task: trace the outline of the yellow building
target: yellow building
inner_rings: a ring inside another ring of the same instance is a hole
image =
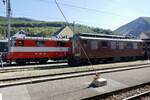
[[[60,38],[69,38],[73,37],[73,32],[70,27],[66,26],[64,27],[63,27],[52,35],[53,37]]]

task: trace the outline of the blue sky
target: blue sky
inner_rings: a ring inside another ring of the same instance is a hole
[[[71,22],[75,21],[75,23],[77,23],[91,26],[95,27],[99,27],[101,28],[114,30],[120,26],[125,24],[139,17],[150,17],[150,8],[149,3],[150,5],[150,0],[57,0],[58,2],[69,22]],[[53,0],[11,0],[12,12],[12,16],[15,17],[25,17],[34,19],[38,20],[51,21],[64,21],[64,19]],[[0,2],[0,16],[5,16],[5,7],[2,2],[2,0]]]

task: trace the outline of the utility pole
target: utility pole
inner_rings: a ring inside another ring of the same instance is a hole
[[[75,21],[73,21],[73,32],[75,32]]]
[[[8,43],[8,52],[10,52],[11,44],[11,40],[10,39],[11,35],[10,31],[11,33],[11,22],[10,24],[11,20],[11,11],[10,0],[6,0],[4,1],[6,4],[6,10],[7,24],[7,31],[6,35],[7,33]]]

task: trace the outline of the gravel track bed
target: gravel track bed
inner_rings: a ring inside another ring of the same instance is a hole
[[[126,98],[128,98],[132,96],[137,95],[139,94],[150,90],[150,83],[145,85],[134,87],[135,88],[131,88],[120,91],[114,92],[116,93],[107,94],[107,96],[105,95],[100,96],[95,99],[89,99],[92,100],[126,100]],[[140,98],[137,99],[133,99],[135,100],[150,100],[150,93],[149,95],[143,96],[139,99]],[[128,99],[131,100],[132,100],[132,99]]]
[[[143,96],[140,97],[140,100],[150,100],[150,93],[149,95]],[[135,99],[133,100],[139,100],[139,98]]]

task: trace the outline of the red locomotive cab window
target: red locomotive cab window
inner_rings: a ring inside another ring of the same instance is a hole
[[[18,46],[24,46],[24,41],[23,40],[19,40],[18,42]]]
[[[66,45],[65,41],[58,41],[57,44],[57,46],[63,47],[67,46]]]
[[[45,46],[45,41],[38,41],[36,42],[37,46],[37,47],[41,47]]]

